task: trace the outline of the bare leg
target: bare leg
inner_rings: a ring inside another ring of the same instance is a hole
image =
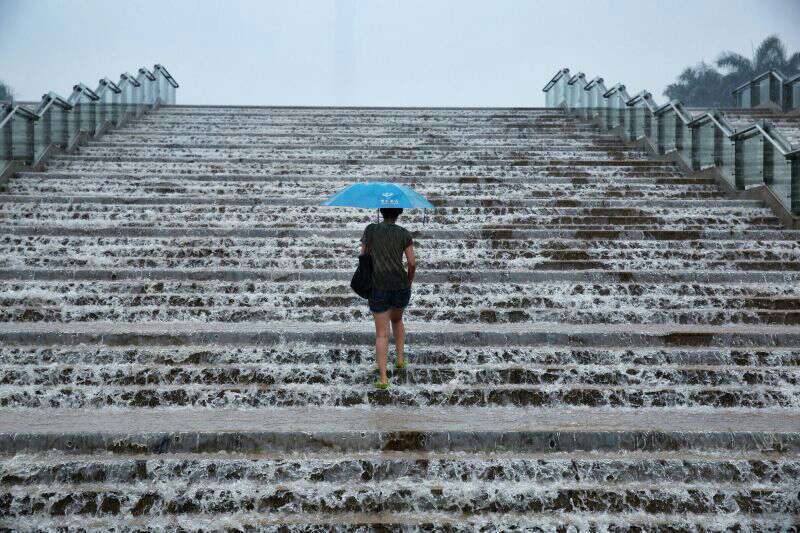
[[[404,338],[405,332],[403,320],[403,309],[391,309],[389,318],[391,322],[391,326],[396,348],[396,357],[398,364],[402,364],[404,360]]]
[[[381,383],[388,383],[386,372],[388,345],[389,327],[389,312],[373,313],[376,332],[376,341],[375,346],[377,363],[379,371]]]

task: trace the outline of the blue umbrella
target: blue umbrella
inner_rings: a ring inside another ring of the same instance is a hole
[[[373,209],[388,208],[407,208],[434,209],[433,205],[421,195],[410,188],[402,185],[382,182],[374,182],[370,183],[360,183],[351,185],[346,188],[321,204],[323,206],[337,206]]]

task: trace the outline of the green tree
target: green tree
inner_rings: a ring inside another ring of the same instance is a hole
[[[759,44],[751,60],[740,54],[730,51],[723,52],[715,63],[722,70],[727,84],[731,86],[731,90],[753,78],[769,70],[776,70],[788,75],[792,75],[800,70],[800,51],[788,56],[786,46],[777,35],[770,35]]]
[[[736,87],[769,70],[777,70],[786,75],[792,75],[800,71],[800,52],[789,55],[785,45],[777,35],[770,35],[759,44],[752,59],[731,51],[723,52],[715,62],[716,67],[703,62],[693,67],[687,67],[678,77],[675,82],[669,85],[663,93],[669,98],[679,100],[685,105],[693,107],[730,107],[732,103],[731,93]]]
[[[4,83],[0,80],[0,101],[4,101],[11,100],[12,96],[12,92],[10,88]]]
[[[687,67],[678,77],[675,83],[670,84],[663,93],[669,98],[681,101],[685,105],[695,107],[715,107],[722,106],[727,101],[724,96],[725,81],[723,76],[711,65],[702,62],[693,67]]]

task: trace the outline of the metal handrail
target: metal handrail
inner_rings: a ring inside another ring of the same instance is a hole
[[[631,97],[627,96],[624,85],[617,83],[584,108],[574,106],[586,100],[575,96],[574,91],[593,91],[595,86],[605,88],[599,76],[582,87],[561,82],[570,69],[562,69],[544,87],[547,107],[559,107],[575,115],[595,121],[604,130],[620,128],[622,136],[629,141],[648,140],[651,147],[662,155],[674,152],[687,167],[696,170],[710,166],[718,168],[720,174],[733,188],[742,190],[753,184],[753,176],[760,176],[760,181],[793,215],[800,215],[800,147],[792,145],[769,120],[753,121],[737,129],[725,119],[724,112],[717,109],[707,110],[694,116],[678,101],[671,101],[659,106],[654,102],[649,92],[643,91]],[[774,179],[777,170],[785,171],[780,176],[789,176],[788,183],[775,184]],[[618,99],[617,95],[625,95],[625,107],[620,110]],[[754,142],[759,143],[757,156],[752,155]],[[706,129],[710,124],[713,130],[709,135]],[[733,152],[725,148],[726,144],[733,147]],[[708,154],[701,153],[704,145]]]

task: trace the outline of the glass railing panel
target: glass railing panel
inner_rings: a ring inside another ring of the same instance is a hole
[[[85,101],[74,104],[74,115],[72,125],[73,133],[80,131],[90,134],[93,134],[96,121],[96,106],[94,102],[89,101]]]
[[[792,87],[792,91],[791,108],[796,109],[800,108],[800,81],[794,83]]]
[[[735,144],[720,128],[715,128],[714,139],[715,144],[714,151],[715,163],[722,176],[732,187],[735,186]]]
[[[741,103],[740,108],[751,108],[751,91],[749,85],[742,89],[740,93]]]
[[[628,122],[629,126],[628,133],[628,137],[630,141],[636,140],[644,136],[644,108],[637,105],[635,105],[630,107],[628,111],[629,117]]]
[[[741,157],[737,159],[737,172],[741,172],[741,176],[742,182],[745,188],[756,186],[764,183],[763,170],[763,142],[761,137],[757,135],[749,138],[737,141],[741,143]]]
[[[62,108],[58,106],[52,106],[51,111],[52,115],[51,120],[51,134],[52,142],[62,147],[66,147],[70,139],[69,126],[69,118],[71,111]]]
[[[770,89],[770,81],[771,77],[767,76],[758,83],[758,92],[759,98],[755,105],[760,105],[768,102],[771,94]]]
[[[11,160],[23,163],[32,163],[34,158],[35,142],[34,134],[35,130],[34,125],[34,121],[14,114],[11,119],[11,128],[10,132],[11,136]]]
[[[765,161],[765,164],[771,165],[771,187],[774,193],[787,209],[791,210],[791,161],[787,159],[778,149],[774,149],[768,151],[771,161]]]
[[[673,109],[669,109],[662,114],[661,118],[663,122],[663,135],[662,144],[664,153],[667,153],[676,149],[675,143],[676,121],[676,115]]]
[[[34,126],[34,160],[38,160],[42,155],[46,149],[51,144],[52,132],[52,114],[51,112],[54,106],[52,105],[41,114],[39,119]]]
[[[652,146],[657,149],[658,145],[658,139],[657,118],[649,108],[644,107],[643,117],[644,116],[643,134],[649,141]]]
[[[9,163],[12,161],[12,126],[10,121],[6,121],[0,128],[0,169],[4,168]],[[0,107],[0,122],[1,124],[6,116],[6,112]]]
[[[697,142],[693,146],[695,156],[698,169],[703,169],[715,166],[715,151],[716,124],[712,121],[707,121],[696,127],[696,133],[694,138]]]
[[[144,97],[144,88],[141,84],[139,87],[134,86],[133,91],[135,106],[135,114],[138,118],[144,111],[145,106]]]
[[[691,167],[692,163],[692,156],[693,136],[692,129],[682,120],[676,117],[676,149],[685,163]]]
[[[113,92],[110,98],[111,102],[109,111],[110,111],[109,119],[115,126],[120,124],[121,117],[123,116],[122,93]]]

